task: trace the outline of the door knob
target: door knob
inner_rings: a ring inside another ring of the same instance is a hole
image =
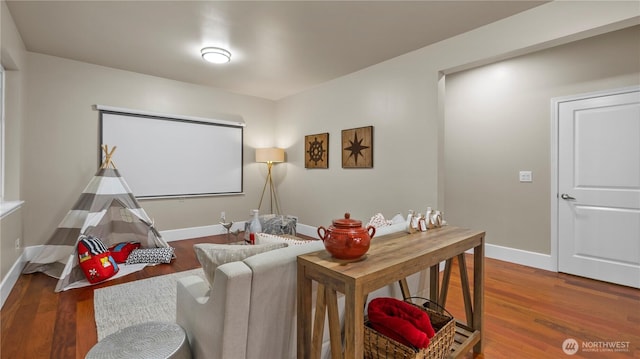
[[[577,199],[565,193],[562,193],[560,197],[565,200],[575,200]]]

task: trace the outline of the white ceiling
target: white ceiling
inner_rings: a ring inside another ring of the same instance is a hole
[[[344,75],[540,5],[543,1],[303,1],[34,1],[8,1],[7,5],[28,51],[45,54],[187,82],[210,86],[237,93],[276,100]],[[224,65],[215,65],[204,62],[200,56],[200,49],[207,46],[225,47],[232,52],[232,62]]]

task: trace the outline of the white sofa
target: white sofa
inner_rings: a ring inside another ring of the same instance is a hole
[[[283,359],[296,357],[296,278],[297,268],[296,259],[298,255],[325,249],[321,241],[311,241],[310,243],[290,246],[255,255],[240,261],[223,264],[216,269],[213,285],[210,291],[208,281],[195,276],[180,279],[177,288],[177,323],[185,329],[189,338],[194,358],[206,359],[273,358]],[[381,296],[392,296],[401,298],[398,285],[390,285],[369,295],[369,300]],[[419,288],[426,288],[426,275],[416,274],[408,279],[413,294]],[[328,343],[328,335],[325,330],[322,358],[329,358]],[[345,304],[342,295],[339,299],[340,309]]]

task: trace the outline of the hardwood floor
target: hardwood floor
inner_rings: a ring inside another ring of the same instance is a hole
[[[565,339],[573,338],[581,345],[591,346],[591,353],[581,349],[570,358],[640,358],[640,290],[610,284],[573,276],[540,270],[491,259],[485,259],[485,331],[484,354],[476,357],[493,359],[510,358],[565,358],[561,345]],[[170,264],[147,267],[143,271],[96,286],[71,290],[63,293],[53,293],[56,280],[43,274],[21,275],[0,313],[1,327],[0,358],[14,359],[25,358],[83,358],[95,343],[97,337],[94,319],[93,289],[191,269],[199,266],[192,249],[193,244],[224,240],[223,236],[215,236],[169,243],[176,249],[177,260]],[[464,317],[457,265],[453,265],[447,308],[458,318]],[[618,352],[610,352],[593,346],[602,346],[614,341],[629,347]],[[470,267],[472,260],[466,260]]]

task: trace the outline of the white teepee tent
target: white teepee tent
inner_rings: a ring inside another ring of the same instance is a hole
[[[131,241],[140,242],[142,248],[169,247],[154,227],[153,222],[139,204],[124,179],[120,175],[111,159],[115,146],[110,153],[106,146],[102,146],[106,155],[103,164],[84,190],[75,204],[62,221],[45,245],[41,246],[40,252],[26,264],[23,273],[41,272],[59,279],[55,291],[57,292],[89,284],[78,262],[77,251],[78,238],[82,234],[98,237],[108,247],[121,242]],[[134,269],[139,270],[145,266],[135,265]],[[121,270],[120,276],[132,270]]]

